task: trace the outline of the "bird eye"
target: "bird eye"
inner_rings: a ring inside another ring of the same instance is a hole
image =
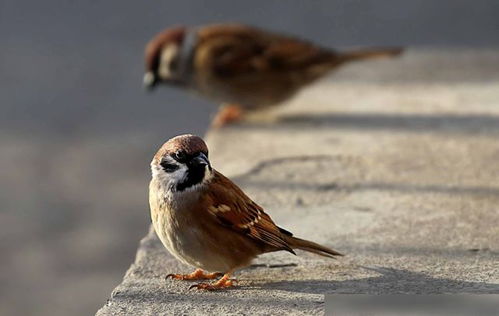
[[[178,165],[165,162],[162,162],[161,165],[165,172],[170,173],[178,169],[179,167]]]
[[[175,154],[175,159],[179,161],[182,161],[186,159],[186,155],[185,152],[181,151],[177,151]]]

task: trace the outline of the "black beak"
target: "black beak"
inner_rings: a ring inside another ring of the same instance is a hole
[[[149,91],[152,91],[155,86],[157,85],[158,81],[157,76],[152,72],[146,72],[143,78],[143,84],[145,88]]]
[[[193,165],[202,166],[210,166],[209,160],[208,159],[204,153],[200,153],[200,154],[192,159],[192,163]]]

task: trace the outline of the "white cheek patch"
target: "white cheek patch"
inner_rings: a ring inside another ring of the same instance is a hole
[[[169,173],[164,172],[168,177],[172,183],[176,185],[184,180],[187,174],[188,169],[186,165],[182,164],[180,164],[178,169],[173,172]]]
[[[168,163],[178,166],[178,169],[172,172],[166,172],[161,165],[157,162],[153,160],[151,163],[151,167],[152,177],[157,179],[164,183],[168,186],[174,187],[180,182],[184,180],[187,174],[188,167],[184,164],[180,164],[173,159],[169,157],[163,159]]]
[[[168,45],[161,53],[159,69],[158,72],[160,77],[164,79],[168,79],[173,77],[173,74],[171,69],[170,68],[171,62],[178,54],[179,50],[177,45]]]
[[[157,161],[153,160],[151,164],[152,177],[161,183],[161,187],[165,190],[166,195],[168,199],[172,199],[174,196],[179,195],[189,194],[193,192],[198,192],[199,188],[208,184],[212,179],[214,174],[213,170],[207,167],[205,168],[204,177],[200,183],[187,187],[180,191],[177,191],[178,184],[185,182],[188,174],[188,169],[187,165],[179,163],[169,156],[162,159],[167,163],[176,165],[179,168],[172,172],[166,172],[161,165]]]

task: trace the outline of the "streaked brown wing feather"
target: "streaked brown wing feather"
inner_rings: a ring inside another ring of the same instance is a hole
[[[242,25],[217,25],[205,27],[200,34],[200,45],[206,43],[210,45],[217,57],[212,66],[215,73],[225,76],[232,76],[242,74],[246,75],[252,72],[267,72],[291,70],[310,67],[318,64],[330,62],[334,55],[331,51],[320,48],[308,42]]]
[[[211,183],[209,192],[207,192],[208,204],[207,210],[220,224],[257,241],[262,242],[266,245],[277,250],[286,250],[294,253],[290,246],[286,243],[279,228],[275,225],[270,216],[266,214],[262,208],[245,195],[243,191],[230,180],[216,171],[214,177]]]
[[[287,69],[291,70],[293,69],[304,68],[324,63],[329,63],[333,56],[333,52],[318,47],[307,42],[291,38],[278,36],[274,36],[274,39],[269,44],[264,53],[264,59],[269,63],[272,68]]]

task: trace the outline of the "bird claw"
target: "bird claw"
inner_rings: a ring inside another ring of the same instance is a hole
[[[224,275],[225,274],[217,272],[213,273],[206,273],[199,269],[190,274],[168,274],[165,278],[166,281],[169,278],[179,280],[206,280],[215,279]]]
[[[234,286],[234,284],[239,282],[235,279],[221,279],[215,283],[209,284],[211,283],[201,283],[195,284],[189,287],[189,290],[195,288],[199,290],[203,290],[212,291],[219,290],[227,288]]]
[[[185,275],[177,274],[168,274],[167,276],[166,274],[165,280],[166,280],[171,277],[173,279],[177,279],[181,280],[185,278],[183,278],[184,276]]]
[[[230,124],[241,120],[243,116],[243,112],[242,108],[238,105],[230,104],[224,104],[221,108],[212,121],[211,126],[214,128],[220,128]]]

